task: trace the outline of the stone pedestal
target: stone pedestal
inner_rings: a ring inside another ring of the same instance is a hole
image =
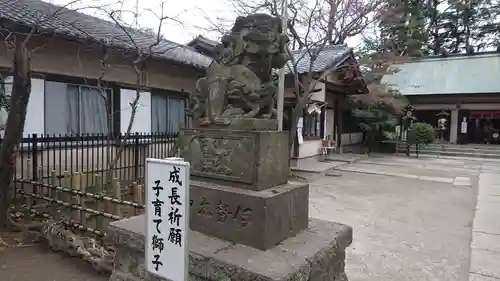
[[[206,182],[194,181],[191,184],[191,193],[190,229],[206,234],[263,250],[271,248],[287,238],[295,235],[300,231],[308,227],[308,195],[309,191],[308,184],[291,183],[260,191],[254,191],[230,187]]]
[[[236,119],[227,129],[209,128],[182,129],[178,142],[181,157],[190,162],[192,180],[190,229],[262,250],[268,249],[308,227],[308,184],[288,183],[289,171],[288,158],[289,152],[287,131],[275,131],[276,120],[254,119]]]
[[[287,183],[289,173],[288,156],[289,158],[288,135],[287,131],[259,131],[227,130],[199,128],[200,129],[182,129],[178,142],[181,157],[190,162],[192,179],[220,183],[234,187],[251,190],[262,190]]]
[[[345,261],[345,249],[352,241],[352,229],[345,225],[314,219],[309,221],[309,227],[295,236],[284,241],[271,249],[264,251],[219,239],[192,230],[188,235],[190,252],[189,261],[189,281],[290,281],[348,281],[344,271]],[[144,248],[145,216],[142,215],[112,223],[109,230],[110,235],[117,247],[116,258],[113,272],[109,281],[166,281],[150,274],[145,271],[144,258]]]
[[[288,132],[278,132],[276,120],[252,119],[233,119],[230,125],[225,127],[196,128],[182,130],[178,142],[180,156],[190,163],[191,170],[190,203],[190,231],[189,236],[190,258],[189,262],[190,280],[202,281],[278,281],[347,281],[344,271],[345,249],[352,241],[352,228],[335,223],[308,219],[309,184],[288,181],[289,173],[288,159],[289,155]],[[112,223],[110,232],[117,248],[117,255],[111,281],[162,280],[144,273],[144,246],[145,217],[140,216]]]

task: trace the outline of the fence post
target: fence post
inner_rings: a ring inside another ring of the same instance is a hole
[[[79,172],[80,187],[80,191],[84,193],[88,192],[87,191],[86,189],[87,187],[86,182],[83,181],[84,177],[83,173],[81,172]],[[86,212],[80,210],[80,224],[86,227],[87,225],[87,219]],[[87,208],[86,201],[86,197],[84,196],[79,195],[78,198],[79,198],[80,206],[84,207],[82,208]],[[85,174],[85,178],[86,180],[86,176]]]
[[[32,161],[32,180],[35,181],[37,180],[38,159],[38,154],[37,156],[38,150],[38,145],[37,134],[35,133],[33,134],[32,135],[31,141],[32,145],[32,153],[31,157]],[[36,193],[35,190],[34,193]]]
[[[35,133],[33,134],[32,135],[32,156],[31,154],[32,162],[31,170],[33,184],[32,191],[34,194],[38,194],[37,190],[38,188],[36,183],[38,180],[38,145],[37,134]],[[36,200],[37,199],[33,198],[32,204],[36,206]]]
[[[62,186],[67,188],[71,188],[71,176],[69,172],[68,171],[64,171],[63,175]],[[69,203],[71,199],[71,194],[67,193],[68,192],[64,192],[61,194],[63,198],[58,199],[60,200]],[[69,217],[71,217],[71,208],[67,207],[65,207],[65,215]]]
[[[37,182],[44,183],[43,180],[43,174],[42,167],[38,166],[36,170],[37,172]],[[47,192],[46,188],[42,186],[38,186],[40,187],[36,189],[38,190],[40,195],[42,195],[46,196]]]
[[[133,181],[137,181],[138,180],[139,170],[139,156],[140,158],[139,151],[139,133],[136,132],[134,136],[135,137],[134,144],[134,177]]]
[[[50,181],[50,185],[55,188],[59,186],[57,180],[58,182],[57,177],[56,170],[52,170],[50,174],[51,174]],[[51,188],[50,191],[50,196],[52,199],[61,200],[60,197],[60,190]]]
[[[133,202],[135,202],[139,204],[143,204],[142,194],[142,190],[140,185],[138,185],[135,181],[134,183],[133,181],[132,186]],[[134,208],[134,215],[138,215],[140,213],[140,209],[136,208]]]
[[[121,194],[121,188],[119,180],[117,178],[113,178],[112,183],[113,188],[115,192],[115,199],[120,200],[120,202],[122,197]],[[115,205],[115,214],[118,216],[122,216],[121,207],[121,205],[117,203]]]
[[[70,189],[80,191],[80,175],[78,172],[74,172],[71,176],[71,185]],[[78,222],[82,224],[79,220],[81,218],[81,214],[82,214],[80,210],[76,210],[72,208],[71,209],[71,220]],[[69,193],[71,197],[71,199],[69,203],[72,205],[80,205],[81,203],[79,196],[75,194]]]
[[[28,176],[27,174],[28,179],[32,180],[33,176],[31,173],[33,172],[32,163],[32,159],[28,158],[27,161],[27,170]],[[26,197],[27,201],[28,209],[31,209],[33,205],[33,199],[35,199],[31,196]],[[33,193],[35,184],[33,183],[25,185],[28,187],[28,191],[29,193]],[[26,191],[24,187],[24,184],[21,185],[21,190],[24,191]]]
[[[95,174],[94,179],[95,192],[94,193],[104,196],[103,181],[102,183],[103,180],[99,174]],[[103,218],[100,216],[96,216],[95,221],[95,227],[96,229],[101,231],[103,228]],[[97,202],[97,207],[98,211],[102,211],[105,205],[105,203],[102,199],[98,199]]]

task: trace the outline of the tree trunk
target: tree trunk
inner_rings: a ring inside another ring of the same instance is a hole
[[[330,0],[328,4],[330,5],[329,10],[329,17],[326,37],[329,43],[329,44],[333,44],[333,31],[335,23],[336,9],[335,4],[333,0]]]
[[[13,81],[10,104],[10,111],[8,115],[6,128],[4,138],[1,144],[0,157],[0,229],[6,229],[8,226],[8,209],[12,195],[14,170],[19,143],[21,139],[24,127],[28,102],[31,90],[31,83],[30,60],[28,52],[24,44],[20,42],[15,47],[13,61]]]

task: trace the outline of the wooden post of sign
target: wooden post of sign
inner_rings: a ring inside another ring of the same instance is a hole
[[[145,255],[144,257],[146,270],[150,273],[167,280],[176,281],[184,281],[188,280],[189,240],[188,236],[189,228],[189,211],[190,207],[189,192],[189,163],[180,158],[172,158],[163,159],[146,159],[146,174],[145,179],[147,204],[146,205],[146,220]],[[158,225],[155,221],[162,218],[167,219],[169,215],[160,213],[154,204],[148,202],[164,202],[163,207],[168,210],[175,209],[175,214],[179,215],[174,229],[168,224]],[[162,255],[155,245],[156,237],[167,241],[171,234],[173,237],[173,243],[166,243],[165,242]],[[174,193],[178,200],[171,202],[169,195]],[[165,266],[160,267],[154,267],[159,262]],[[157,189],[160,185],[163,189]]]

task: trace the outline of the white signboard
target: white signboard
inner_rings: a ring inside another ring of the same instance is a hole
[[[304,140],[303,139],[303,117],[299,117],[297,123],[297,136],[298,144],[302,144]]]
[[[299,117],[297,123],[297,128],[303,128],[303,117]]]
[[[172,281],[188,281],[188,243],[187,239],[189,228],[189,168],[189,163],[178,158],[154,159],[147,158],[146,163],[146,217],[147,221],[145,259],[147,271],[153,274]]]
[[[303,135],[303,131],[302,127],[298,127],[297,130],[297,136],[298,144],[302,144],[304,142]]]
[[[468,122],[466,121],[462,121],[461,124],[461,132],[462,134],[466,134],[467,132],[468,126]]]

